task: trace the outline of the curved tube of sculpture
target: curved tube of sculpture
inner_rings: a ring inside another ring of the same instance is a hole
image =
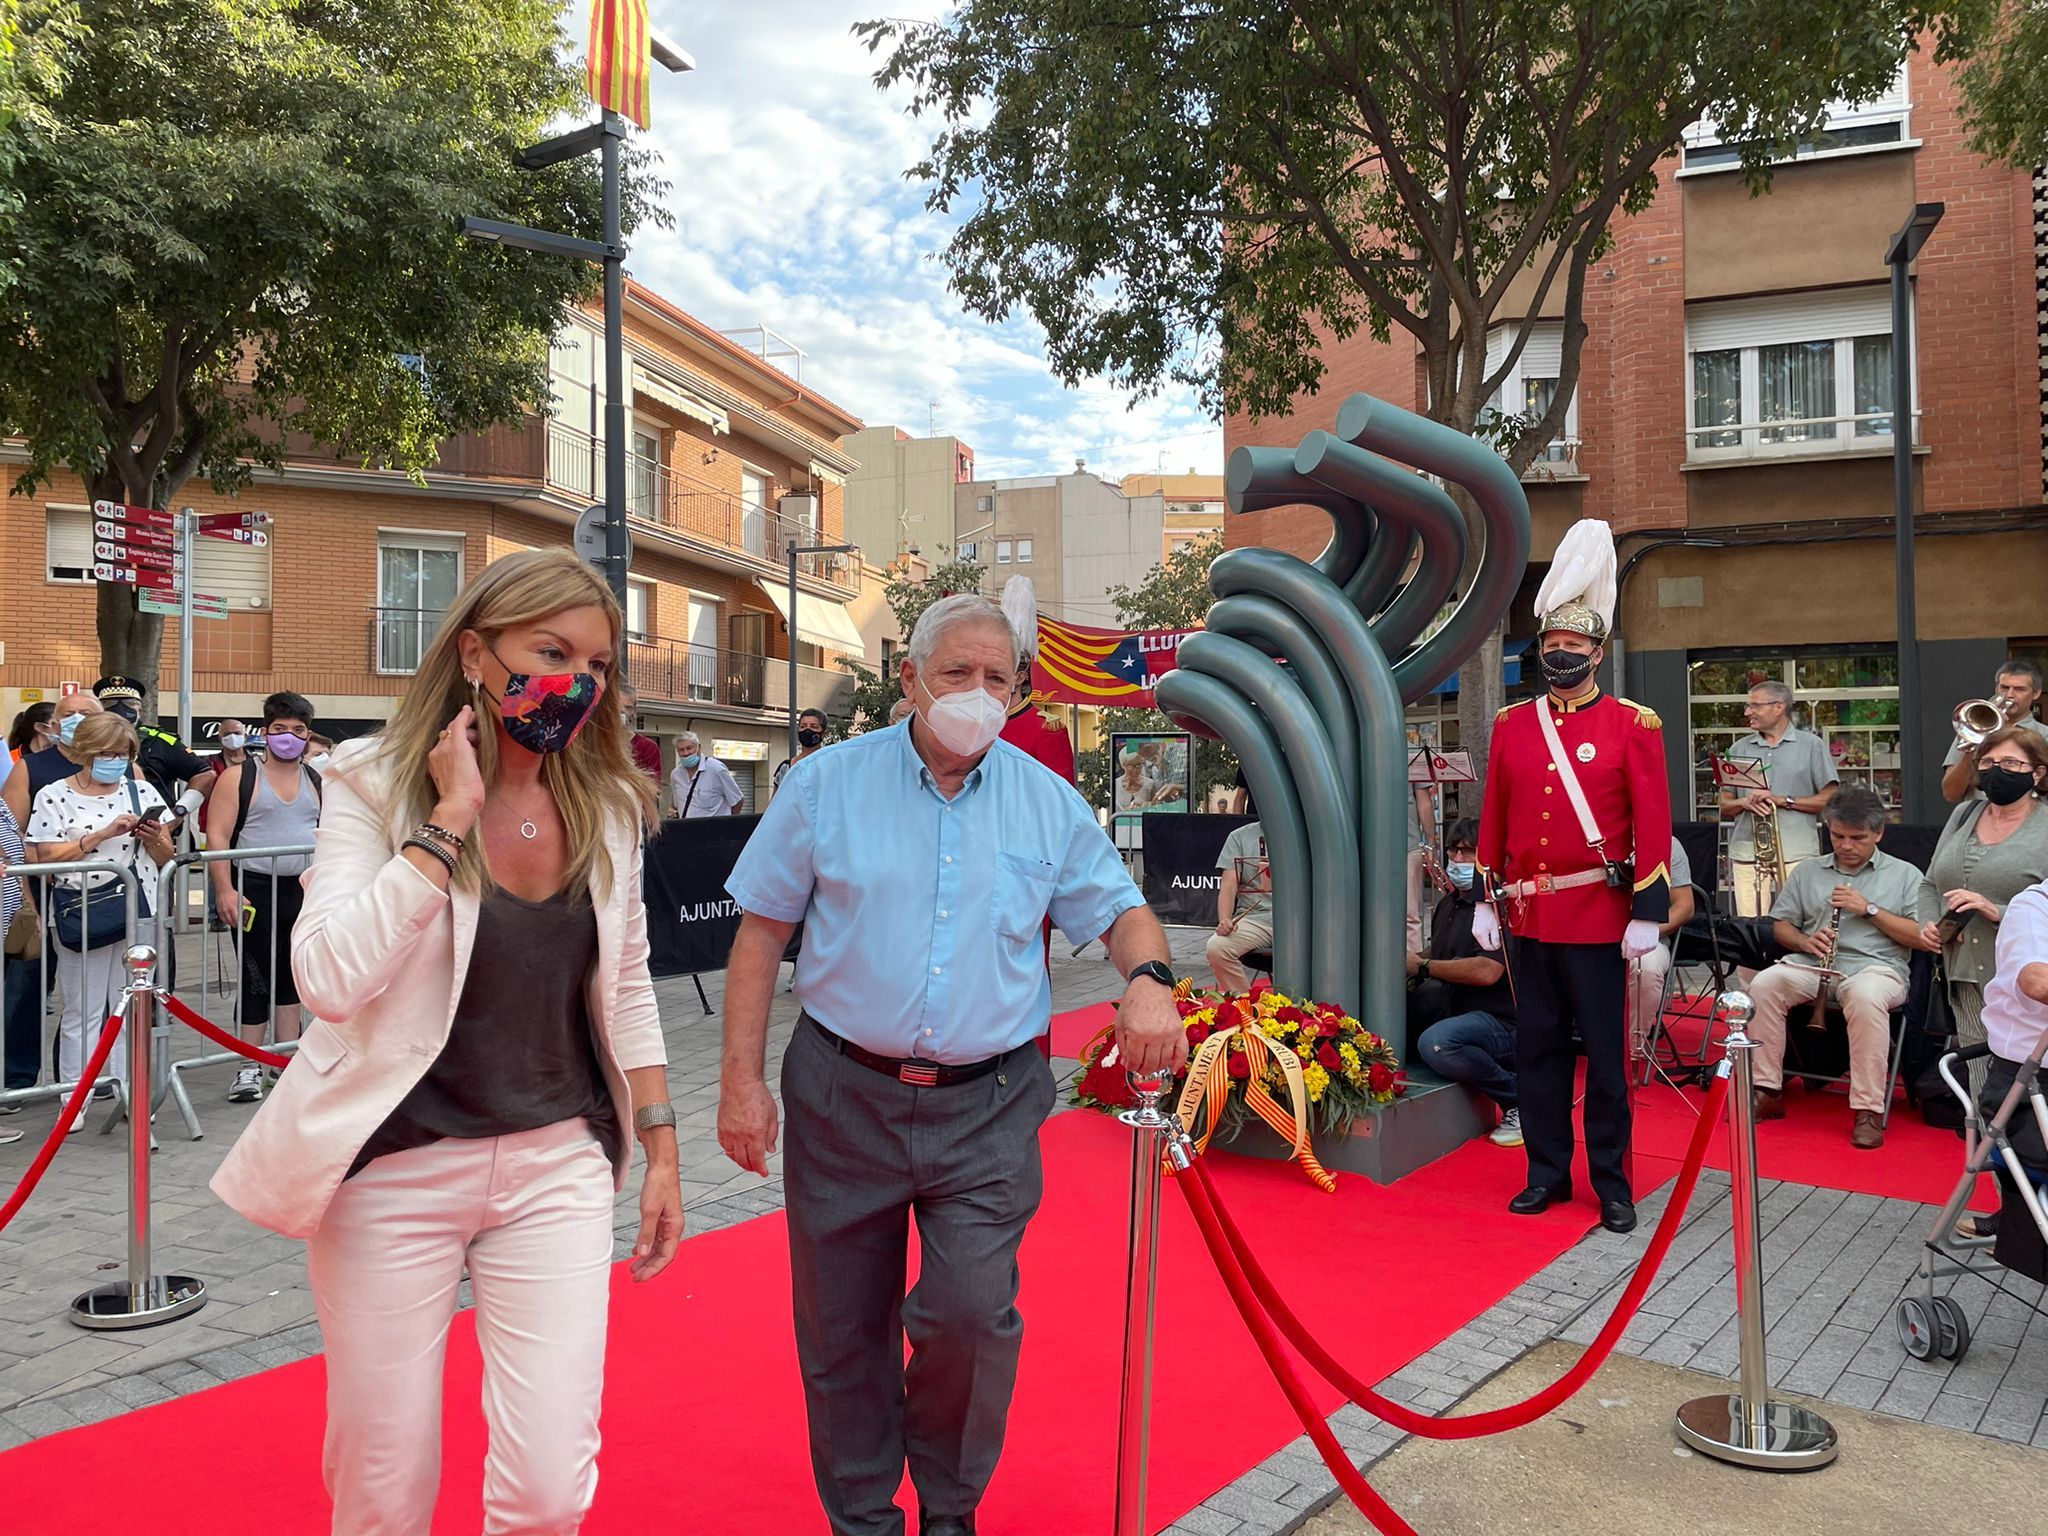
[[[1415,699],[1445,680],[1489,637],[1505,615],[1521,583],[1531,549],[1531,528],[1526,496],[1518,479],[1496,452],[1456,430],[1364,394],[1354,394],[1339,409],[1336,435],[1348,442],[1409,463],[1466,489],[1479,509],[1487,537],[1465,597],[1445,624],[1418,648],[1404,674],[1404,695]]]
[[[1350,804],[1345,798],[1328,737],[1301,687],[1252,646],[1222,634],[1204,633],[1189,636],[1180,647],[1179,669],[1212,676],[1257,706],[1272,728],[1297,787],[1310,861],[1310,903],[1307,926],[1312,934],[1309,973],[1314,997],[1346,998],[1360,996],[1354,914],[1360,910],[1360,865],[1351,852],[1359,842]]]
[[[1414,573],[1382,614],[1372,621],[1372,630],[1384,654],[1395,664],[1397,685],[1402,682],[1401,664],[1416,639],[1439,614],[1455,587],[1466,557],[1467,537],[1463,515],[1448,495],[1427,480],[1376,455],[1350,445],[1326,432],[1314,431],[1304,435],[1294,457],[1294,469],[1344,495],[1372,501],[1386,520],[1406,522],[1422,540],[1422,557]],[[1421,696],[1403,687],[1404,699]]]
[[[1360,766],[1357,826],[1361,889],[1377,893],[1406,891],[1406,754],[1402,707],[1389,666],[1363,618],[1321,574],[1300,559],[1269,548],[1241,548],[1227,552],[1211,565],[1210,584],[1216,596],[1263,595],[1289,607],[1323,639],[1349,690],[1358,727]],[[1384,922],[1384,913],[1360,909],[1353,918],[1361,938],[1361,992],[1353,1012],[1402,1050],[1405,1044],[1405,924]],[[1161,689],[1178,673],[1159,680]]]
[[[1375,543],[1376,518],[1371,509],[1292,472],[1292,449],[1273,447],[1241,447],[1233,451],[1226,466],[1226,504],[1231,512],[1244,513],[1282,506],[1315,505],[1330,514],[1332,539],[1312,563],[1340,587],[1349,583]]]
[[[1257,708],[1215,678],[1181,668],[1159,678],[1155,697],[1159,708],[1185,726],[1198,726],[1232,743],[1257,806],[1269,851],[1274,897],[1274,977],[1284,987],[1299,987],[1312,975],[1310,925],[1300,919],[1310,911],[1310,860],[1299,797],[1284,753]]]
[[[1266,596],[1242,595],[1218,599],[1212,606],[1205,622],[1210,633],[1228,635],[1254,645],[1290,667],[1322,723],[1335,760],[1340,792],[1349,804],[1359,798],[1359,735],[1347,685],[1322,640],[1293,610]]]

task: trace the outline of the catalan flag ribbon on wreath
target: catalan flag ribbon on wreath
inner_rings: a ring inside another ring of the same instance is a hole
[[[1145,708],[1153,706],[1152,689],[1158,677],[1176,668],[1179,642],[1194,630],[1155,630],[1133,631],[1098,629],[1064,623],[1040,614],[1038,621],[1039,648],[1033,671],[1034,701],[1041,704],[1082,704]]]
[[[649,126],[652,67],[648,0],[592,0],[587,64],[588,84],[592,99],[601,109],[616,112],[643,129]]]

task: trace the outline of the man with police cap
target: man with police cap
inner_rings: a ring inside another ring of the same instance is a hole
[[[1530,1185],[1509,1203],[1512,1213],[1534,1214],[1571,1197],[1576,1032],[1587,1057],[1584,1126],[1588,1162],[1603,1227],[1625,1233],[1637,1224],[1626,1168],[1630,1131],[1625,1016],[1629,965],[1655,947],[1668,912],[1672,822],[1660,719],[1646,707],[1603,694],[1595,679],[1617,598],[1614,544],[1607,524],[1587,518],[1568,531],[1538,592],[1539,656],[1548,692],[1503,710],[1494,723],[1477,856],[1490,898],[1474,911],[1473,936],[1488,950],[1504,944],[1517,1006],[1515,1067]]]
[[[126,719],[136,729],[140,745],[137,767],[179,818],[200,808],[218,775],[215,763],[188,750],[176,735],[141,722],[141,708],[144,695],[141,686],[123,675],[110,675],[98,679],[92,690],[103,708]],[[175,787],[182,782],[187,787],[181,799]]]

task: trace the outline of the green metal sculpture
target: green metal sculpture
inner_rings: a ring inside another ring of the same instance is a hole
[[[1239,755],[1265,831],[1273,871],[1275,981],[1282,989],[1342,1003],[1406,1056],[1404,942],[1408,788],[1404,707],[1454,674],[1499,624],[1520,586],[1532,543],[1528,506],[1519,481],[1493,450],[1450,428],[1366,395],[1354,395],[1339,410],[1336,432],[1311,431],[1295,449],[1239,448],[1228,464],[1227,499],[1233,513],[1301,503],[1324,509],[1334,523],[1331,542],[1312,563],[1263,547],[1230,550],[1212,564],[1209,583],[1216,596],[1205,631],[1181,644],[1178,669],[1158,681],[1157,704],[1183,724],[1225,739]],[[1477,506],[1485,535],[1471,584],[1444,623],[1429,631],[1454,589],[1468,553],[1467,526],[1458,506],[1435,480],[1462,487]]]

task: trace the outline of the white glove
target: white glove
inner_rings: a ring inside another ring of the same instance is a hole
[[[1658,946],[1660,939],[1658,925],[1648,920],[1634,919],[1627,924],[1621,944],[1623,955],[1630,960],[1640,959]]]
[[[198,810],[205,801],[205,796],[202,792],[188,789],[176,803],[176,813],[181,817],[190,815]]]
[[[1501,946],[1501,930],[1496,910],[1491,902],[1482,902],[1475,905],[1472,926],[1473,937],[1483,950],[1498,951]]]

